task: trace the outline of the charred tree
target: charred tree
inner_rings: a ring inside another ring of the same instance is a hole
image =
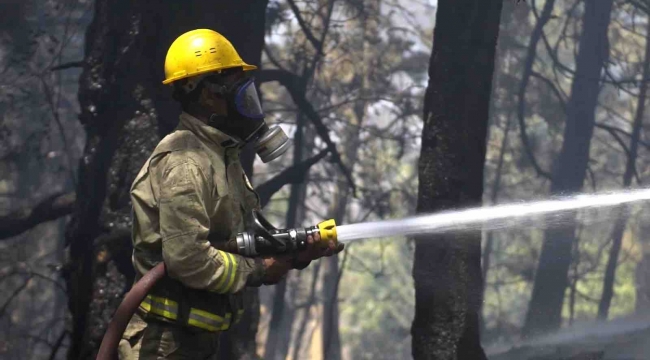
[[[583,26],[579,41],[579,47],[570,98],[566,107],[566,119],[563,143],[552,177],[551,186],[551,194],[575,193],[581,190],[585,179],[589,157],[590,144],[595,122],[595,113],[598,101],[601,73],[608,58],[608,29],[611,16],[613,0],[584,1]],[[568,270],[572,259],[571,252],[575,236],[576,225],[573,220],[570,225],[546,230],[524,329],[525,336],[551,331],[561,327],[561,315],[565,291],[568,283]],[[571,217],[575,219],[575,212]]]
[[[164,61],[169,44],[183,32],[202,27],[216,29],[228,38],[247,62],[259,65],[264,35],[264,19],[267,0],[217,1],[156,2],[116,0],[96,0],[93,19],[87,30],[83,72],[80,78],[79,97],[81,112],[79,118],[87,133],[87,143],[79,165],[77,195],[73,217],[67,229],[69,257],[65,272],[72,322],[72,341],[68,355],[70,359],[93,359],[105,329],[124,292],[129,289],[134,275],[131,263],[130,214],[129,188],[135,176],[161,137],[170,132],[177,123],[180,110],[171,98],[171,91],[162,85]],[[230,358],[238,358],[241,353],[255,354],[254,338],[257,325],[243,321],[235,331],[237,342],[228,336],[222,343],[225,351],[230,351]],[[257,309],[254,305],[250,321],[255,322]]]
[[[489,103],[502,4],[500,0],[473,1],[468,0],[440,0],[438,6],[434,36],[434,46],[429,65],[429,83],[425,96],[421,154],[419,161],[419,190],[417,212],[424,213],[480,204],[482,199]],[[486,359],[479,338],[479,316],[482,289],[481,266],[481,232],[474,231],[460,234],[430,235],[416,237],[413,273],[416,302],[415,314],[412,326],[412,352],[414,359]]]
[[[636,173],[636,162],[638,155],[638,149],[645,110],[648,84],[646,80],[650,78],[650,21],[646,28],[646,42],[642,76],[634,121],[627,162],[623,179],[623,188],[629,188]],[[612,245],[605,273],[603,285],[603,291],[599,305],[598,312],[598,318],[602,320],[607,319],[611,301],[614,295],[614,283],[620,250],[629,212],[629,208],[623,207],[619,215],[611,236],[612,240]]]

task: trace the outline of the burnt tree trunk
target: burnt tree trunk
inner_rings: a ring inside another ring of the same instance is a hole
[[[558,194],[578,192],[582,189],[588,164],[590,143],[592,137],[595,120],[595,111],[597,106],[601,73],[608,57],[607,32],[611,16],[613,0],[585,1],[582,31],[579,42],[579,50],[576,60],[576,68],[572,85],[571,96],[567,104],[567,113],[563,143],[557,163],[552,174],[551,194]],[[575,222],[571,221],[570,225],[546,230],[540,258],[524,328],[524,336],[551,331],[561,327],[563,301],[567,285],[568,270],[572,259],[571,252],[575,236]],[[571,217],[575,219],[575,212]]]
[[[429,65],[429,82],[425,97],[421,155],[419,161],[419,191],[417,208],[418,214],[481,204],[490,94],[502,4],[501,0],[472,1],[468,0],[440,0],[438,6],[434,36],[434,46]],[[415,238],[415,256],[413,269],[416,303],[414,320],[412,326],[412,352],[414,359],[486,359],[479,338],[479,316],[482,289],[481,266],[481,231],[474,231],[460,234],[424,235]]]
[[[72,322],[72,341],[68,355],[69,359],[87,359],[94,358],[107,324],[125,292],[130,288],[134,274],[131,263],[130,210],[129,188],[135,176],[161,137],[170,132],[177,123],[180,110],[171,98],[171,90],[161,84],[164,77],[163,67],[167,50],[175,38],[184,32],[203,27],[215,29],[229,38],[247,62],[259,65],[264,33],[264,19],[267,0],[229,1],[208,2],[202,1],[170,2],[156,2],[116,0],[96,0],[93,21],[87,30],[84,65],[79,87],[80,119],[87,133],[87,141],[79,167],[77,198],[72,220],[67,229],[67,242],[69,246],[69,260],[65,272]],[[254,353],[254,338],[258,308],[250,315],[252,323],[240,322],[241,330],[234,329],[239,341],[224,340],[224,347],[233,354]]]
[[[642,82],[640,84],[640,88],[630,144],[629,152],[625,172],[623,178],[623,184],[624,188],[629,188],[636,173],[636,162],[638,154],[638,149],[645,110],[648,84],[647,80],[650,76],[650,21],[646,28],[646,39],[645,56],[643,68]],[[614,283],[620,250],[629,212],[628,207],[622,208],[612,233],[612,239],[613,241],[607,265],[603,287],[603,291],[599,305],[598,314],[598,318],[602,320],[607,319],[611,301],[614,295]]]

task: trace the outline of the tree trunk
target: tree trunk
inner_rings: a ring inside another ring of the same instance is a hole
[[[293,319],[295,318],[295,310],[286,308],[285,294],[287,290],[287,278],[276,286],[273,301],[273,306],[264,356],[268,359],[287,359],[290,345]],[[312,29],[321,28],[318,41],[322,48],[313,49],[312,41],[305,45],[311,48],[307,53],[313,53],[312,58],[305,58],[297,86],[301,94],[307,94],[318,64],[323,59],[322,47],[328,32],[334,2],[321,0],[321,10],[315,20],[316,24]],[[298,215],[298,208],[304,201],[307,189],[305,183],[292,186],[289,203],[289,210],[287,216],[287,227],[295,225],[301,222],[303,217]],[[306,111],[298,103],[299,109],[297,120],[300,133],[300,145],[296,141],[294,152],[294,162],[309,154],[303,154],[303,149],[311,149],[314,142],[313,137],[309,136],[303,139],[310,131],[305,127],[306,117]],[[310,306],[306,306],[305,318],[309,317]],[[294,13],[295,17],[302,16],[298,13]],[[298,337],[302,336],[299,332]]]
[[[588,164],[590,143],[592,136],[598,99],[601,72],[608,57],[607,32],[611,16],[613,0],[600,0],[598,1],[586,1],[583,19],[583,30],[580,38],[574,78],[570,99],[567,104],[567,117],[565,126],[563,143],[556,166],[553,173],[551,185],[551,195],[579,192],[582,188]],[[571,257],[572,244],[575,237],[575,221],[571,221],[569,225],[546,230],[531,299],[525,323],[524,336],[556,330],[561,326],[561,315]],[[576,216],[574,211],[572,218]]]
[[[635,280],[636,294],[635,313],[644,316],[650,311],[650,230],[650,226],[647,222],[647,218],[644,218],[646,222],[642,222],[639,227],[641,250],[642,255],[641,259],[637,265],[635,271]],[[647,214],[648,207],[643,208]]]
[[[289,280],[289,276],[274,286],[274,293],[271,317],[264,355],[265,359],[273,360],[286,358],[289,350],[291,335],[292,324],[294,316],[294,309],[286,306],[286,301],[285,297]],[[286,227],[291,228],[302,222],[303,218],[303,212],[298,210],[303,206],[306,193],[306,181],[300,184],[295,184],[291,186],[289,201],[289,207],[286,216]],[[297,126],[294,138],[293,159],[294,164],[300,163],[304,158],[305,149],[310,148],[313,142],[310,137],[305,138],[305,126],[306,120],[300,113],[296,120]]]
[[[497,165],[495,172],[495,178],[492,186],[490,200],[490,205],[495,205],[498,203],[499,193],[501,186],[501,180],[505,155],[508,145],[508,138],[511,126],[512,120],[509,116],[506,121],[503,138],[501,144]],[[494,238],[494,231],[487,231],[486,241],[482,263],[482,278],[487,281],[488,272],[491,265],[491,256],[493,248]],[[484,296],[486,288],[485,283],[482,290]]]
[[[135,176],[161,137],[171,131],[178,121],[179,106],[172,100],[169,88],[162,85],[164,60],[168,48],[177,36],[192,29],[206,27],[219,31],[228,38],[247,62],[259,65],[264,35],[264,19],[267,0],[205,2],[196,0],[182,3],[115,0],[96,0],[93,21],[87,30],[83,73],[80,78],[79,97],[81,112],[79,117],[87,132],[87,142],[79,167],[76,206],[66,234],[71,253],[65,271],[73,333],[68,358],[73,359],[94,358],[109,320],[124,294],[130,287],[134,275],[131,263],[130,214],[129,188]],[[245,349],[254,353],[254,336],[256,327],[249,324],[245,339],[240,340],[246,346],[230,346],[231,349]]]
[[[339,327],[338,293],[339,275],[339,264],[337,256],[321,259],[323,266],[323,278],[322,289],[323,303],[322,326],[322,359],[333,360],[341,360],[341,345]],[[347,207],[349,192],[349,188],[344,188],[337,191],[333,217],[338,225],[344,222]],[[353,163],[347,163],[351,171],[353,170]]]
[[[629,188],[636,170],[636,161],[638,154],[638,148],[646,103],[647,87],[647,80],[650,76],[650,21],[646,28],[646,42],[642,81],[640,85],[640,89],[637,106],[630,143],[630,147],[625,172],[623,178],[623,188]],[[601,321],[607,319],[612,298],[614,294],[613,288],[614,284],[616,269],[623,236],[629,214],[629,208],[623,207],[620,213],[612,233],[613,243],[611,248],[604,279],[602,296],[599,304],[598,317]]]
[[[502,1],[440,0],[438,4],[434,42],[429,68],[429,82],[425,97],[421,155],[419,161],[419,178],[418,213],[426,213],[459,207],[480,205],[483,192],[483,179],[490,94]],[[417,236],[413,271],[416,307],[412,330],[412,352],[414,359],[486,359],[479,338],[479,316],[482,288],[480,230],[461,234],[427,235]]]
[[[356,101],[353,108],[354,116],[353,128],[346,135],[341,143],[345,145],[344,160],[352,173],[357,160],[361,141],[360,136],[369,103],[365,99],[369,98],[372,91],[371,79],[374,78],[373,52],[373,44],[377,43],[378,24],[376,18],[381,6],[381,0],[365,0],[364,5],[364,11],[360,20],[362,39],[361,38],[362,57],[358,67],[359,71],[356,76],[360,78],[359,93],[360,100]],[[341,359],[341,344],[339,328],[338,287],[340,280],[339,257],[333,256],[322,260],[324,265],[323,284],[323,328],[322,332],[323,352],[323,359],[330,359],[337,360]],[[350,196],[350,188],[346,185],[344,176],[340,176],[337,182],[336,199],[333,209],[333,217],[338,224],[343,224],[345,221],[348,203]]]

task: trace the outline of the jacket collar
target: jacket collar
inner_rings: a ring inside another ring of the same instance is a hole
[[[240,141],[215,128],[208,125],[200,119],[193,116],[183,111],[180,116],[180,127],[189,130],[203,141],[217,145],[218,147],[226,149],[231,148],[241,148],[244,144]]]

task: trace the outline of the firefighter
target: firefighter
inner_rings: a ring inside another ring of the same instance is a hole
[[[303,269],[314,259],[339,253],[344,246],[331,243],[325,248],[314,246],[320,236],[309,237],[307,249],[297,254],[262,258],[248,258],[219,250],[219,244],[231,240],[244,229],[245,214],[260,207],[259,199],[244,172],[239,157],[241,147],[250,142],[265,163],[278,157],[289,147],[289,139],[279,127],[269,128],[265,122],[253,78],[248,74],[257,68],[244,62],[230,42],[219,33],[205,28],[184,33],[172,43],[165,60],[165,83],[174,86],[173,98],[180,102],[182,110],[177,128],[160,142],[137,176],[131,188],[133,211],[133,261],[137,280],[158,263],[164,261],[167,271],[164,278],[155,284],[130,321],[119,345],[119,359],[216,359],[220,333],[227,330],[241,318],[244,310],[242,294],[244,288],[278,283],[291,269]]]

